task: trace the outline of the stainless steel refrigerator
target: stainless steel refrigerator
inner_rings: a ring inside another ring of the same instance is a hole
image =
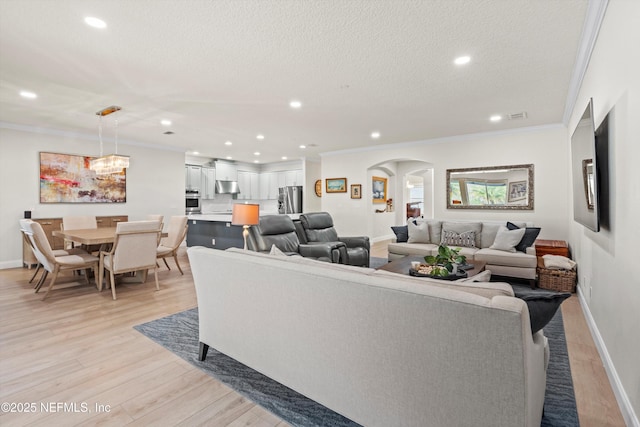
[[[302,199],[303,190],[303,186],[287,186],[279,188],[278,205],[278,212],[282,214],[298,213],[302,213],[303,197]]]

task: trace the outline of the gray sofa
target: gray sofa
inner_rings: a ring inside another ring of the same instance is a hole
[[[503,283],[455,283],[413,277],[367,268],[321,262],[301,257],[276,256],[232,248],[224,251],[192,246],[188,251],[198,299],[200,359],[204,359],[210,346],[364,426],[505,426],[540,426],[544,400],[548,346],[542,331],[532,334],[526,303],[514,297],[510,285]]]
[[[388,244],[388,256],[389,262],[407,255],[435,255],[442,238],[442,230],[449,229],[461,232],[467,230],[475,230],[475,248],[462,247],[460,253],[466,256],[468,261],[481,260],[487,263],[486,269],[491,270],[493,275],[526,279],[530,281],[531,286],[535,287],[536,269],[537,263],[534,246],[527,247],[526,252],[509,252],[489,248],[493,245],[500,226],[506,226],[507,221],[477,221],[443,220],[416,218],[418,225],[426,221],[429,232],[429,239],[427,243],[394,242]],[[533,223],[512,221],[512,223],[521,228],[532,227]]]

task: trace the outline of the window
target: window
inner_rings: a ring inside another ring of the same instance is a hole
[[[474,179],[472,180],[461,179],[450,181],[451,204],[460,204],[469,206],[502,205],[506,204],[507,200],[507,184],[506,180],[484,180]]]

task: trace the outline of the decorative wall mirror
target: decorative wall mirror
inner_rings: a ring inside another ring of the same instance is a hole
[[[447,169],[446,174],[446,183],[447,209],[479,209],[512,210],[532,210],[534,206],[534,164],[483,167],[459,169]]]

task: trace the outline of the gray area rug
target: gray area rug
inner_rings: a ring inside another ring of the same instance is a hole
[[[225,384],[247,398],[295,426],[357,426],[359,425],[279,383],[257,372],[210,347],[206,361],[202,362],[197,360],[198,350],[198,312],[195,308],[133,327],[138,331]],[[549,340],[551,353],[548,371],[544,413],[542,427],[559,426],[579,426],[561,312],[559,311],[544,330]]]
[[[370,263],[369,267],[372,268],[377,269],[388,263],[388,259],[387,258],[377,257],[370,257]]]

